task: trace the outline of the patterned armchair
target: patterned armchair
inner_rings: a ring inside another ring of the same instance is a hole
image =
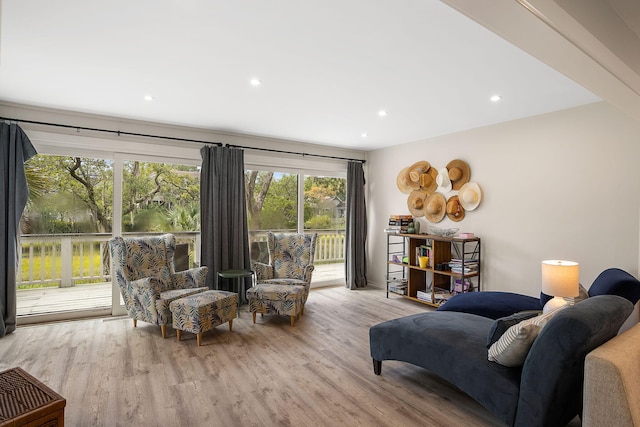
[[[173,262],[175,247],[175,236],[171,234],[159,236],[136,238],[129,238],[115,237],[109,241],[111,256],[115,279],[120,289],[129,316],[133,319],[134,327],[137,327],[137,320],[160,325],[163,338],[166,337],[166,325],[172,323],[171,313],[169,309],[170,302],[179,298],[208,290],[205,284],[208,267],[201,267],[175,273]]]
[[[257,283],[293,285],[304,285],[303,305],[306,301],[309,293],[312,276],[317,234],[287,233],[276,233],[269,232],[267,236],[267,242],[270,264],[254,262],[253,267],[256,273]]]

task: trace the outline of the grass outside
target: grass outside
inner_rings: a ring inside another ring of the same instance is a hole
[[[59,248],[56,249],[55,256],[53,254],[53,245],[45,245],[41,248],[37,248],[34,252],[33,257],[29,259],[29,253],[28,248],[23,247],[20,272],[20,282],[38,282],[36,283],[22,284],[18,283],[18,289],[26,289],[50,287],[59,287],[62,274],[62,259]],[[100,251],[94,249],[93,256],[90,255],[89,245],[85,245],[83,249],[83,254],[81,257],[79,248],[74,248],[73,252],[72,267],[72,277],[86,276],[90,274],[94,276],[100,276]],[[104,282],[104,279],[97,278],[73,282],[76,284]],[[32,263],[33,276],[30,280],[29,276],[31,268]],[[45,250],[43,258],[41,250]]]

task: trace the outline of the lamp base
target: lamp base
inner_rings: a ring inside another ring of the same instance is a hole
[[[543,308],[543,314],[545,314],[558,309],[564,306],[569,304],[569,302],[563,298],[561,297],[554,297],[545,304]]]

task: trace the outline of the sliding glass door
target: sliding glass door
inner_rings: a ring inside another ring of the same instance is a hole
[[[176,268],[187,269],[200,263],[200,166],[181,164],[180,160],[145,156],[145,160],[116,155],[112,159],[39,154],[27,163],[30,197],[21,222],[21,243],[22,247],[21,272],[17,286],[18,316],[23,322],[27,317],[44,316],[59,318],[124,313],[120,292],[111,280],[108,242],[113,235],[140,236],[170,232],[176,234],[177,244]]]
[[[110,313],[112,304],[107,240],[111,238],[112,224],[113,160],[90,157],[74,157],[38,154],[27,163],[26,168],[30,190],[30,195],[21,222],[21,257],[19,281],[17,285],[17,316],[40,315],[58,312],[85,311]]]
[[[267,263],[269,259],[265,236],[268,231],[286,232],[313,232],[318,233],[313,281],[312,285],[344,283],[344,254],[345,204],[346,179],[341,177],[299,174],[292,172],[261,170],[245,170],[245,183],[247,198],[247,211],[250,234],[251,260]]]

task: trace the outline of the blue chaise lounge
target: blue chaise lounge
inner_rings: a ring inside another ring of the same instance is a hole
[[[526,355],[523,366],[507,367],[488,360],[487,339],[496,321],[480,315],[449,311],[428,312],[383,322],[370,328],[370,350],[375,374],[381,375],[382,361],[391,360],[406,362],[426,369],[448,381],[469,395],[509,426],[563,426],[582,412],[583,373],[585,357],[589,352],[614,337],[633,309],[633,304],[625,298],[611,294],[591,297],[559,311],[543,327]]]

